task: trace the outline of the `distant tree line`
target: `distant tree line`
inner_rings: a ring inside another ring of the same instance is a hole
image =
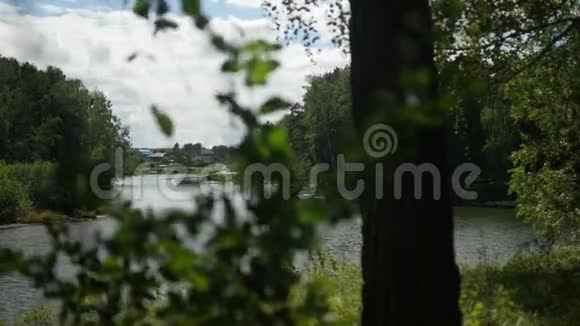
[[[41,70],[28,63],[20,63],[14,59],[0,57],[0,160],[8,162],[24,162],[41,161],[62,162],[68,160],[75,160],[88,166],[95,163],[110,160],[117,147],[125,148],[129,146],[129,130],[112,111],[112,104],[101,91],[89,91],[79,80],[67,78],[62,71],[54,67],[49,67],[45,70]]]
[[[210,148],[206,148],[200,143],[187,143],[180,147],[179,143],[176,143],[172,149],[167,153],[168,157],[177,163],[189,166],[203,165],[211,163],[227,163],[232,161],[235,148],[223,145],[217,145]]]

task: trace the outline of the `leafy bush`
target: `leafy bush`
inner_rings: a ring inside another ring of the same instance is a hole
[[[0,178],[0,224],[15,223],[18,218],[26,215],[30,212],[32,205],[25,188],[22,184],[14,180],[8,179]]]
[[[0,179],[19,184],[23,191],[27,196],[32,206],[37,209],[67,212],[73,208],[70,198],[62,187],[57,183],[56,168],[56,164],[48,162],[18,163],[12,164],[0,163]]]
[[[545,164],[540,170],[534,173],[526,171],[524,167],[519,167],[512,170],[512,178],[510,184],[512,191],[518,194],[517,217],[532,224],[539,233],[549,240],[560,238],[562,234],[570,230],[577,230],[580,223],[580,211],[577,190],[577,177],[572,168],[555,169]],[[517,163],[526,152],[526,148],[514,154]]]

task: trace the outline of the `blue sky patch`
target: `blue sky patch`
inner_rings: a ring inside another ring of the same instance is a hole
[[[125,0],[0,0],[0,3],[4,3],[21,8],[24,14],[39,16],[50,16],[59,15],[69,10],[77,10],[81,9],[86,10],[104,11],[117,10],[129,10],[132,6],[133,1]],[[263,17],[262,11],[258,8],[242,7],[229,4],[222,0],[203,0],[204,11],[211,17],[222,17],[233,16],[242,19],[257,19]],[[179,0],[167,0],[174,8],[179,8]]]

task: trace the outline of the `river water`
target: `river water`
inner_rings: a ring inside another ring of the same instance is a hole
[[[533,231],[529,227],[514,219],[512,210],[492,208],[455,207],[455,241],[457,262],[461,265],[473,265],[483,262],[504,261],[526,247],[527,243],[534,239]],[[119,186],[121,198],[132,200],[134,207],[144,209],[149,208],[158,213],[171,209],[194,210],[192,194],[198,189],[194,187],[174,187],[173,176],[150,175],[125,180],[124,185]],[[21,313],[45,302],[40,291],[36,290],[29,281],[17,275],[0,275],[0,320],[12,320]],[[358,263],[361,247],[360,220],[358,219],[330,227],[324,227],[321,233],[321,245],[323,250],[354,263]],[[52,243],[43,225],[23,225],[0,229],[0,248],[19,249],[27,255],[40,255],[45,254]],[[97,232],[108,233],[114,231],[114,224],[111,220],[104,218],[99,220],[69,224],[70,235],[75,239],[89,244]],[[66,267],[61,267],[61,273],[66,274]]]

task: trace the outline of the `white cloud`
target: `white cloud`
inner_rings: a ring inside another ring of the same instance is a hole
[[[81,79],[89,88],[102,90],[113,103],[113,110],[130,127],[133,141],[136,146],[167,146],[177,142],[201,142],[209,146],[219,144],[235,144],[241,139],[243,132],[237,120],[220,107],[214,98],[215,91],[234,88],[240,92],[241,99],[244,103],[257,105],[271,94],[281,95],[292,101],[301,101],[306,75],[327,71],[337,66],[346,64],[347,60],[337,49],[325,49],[315,57],[318,64],[312,64],[300,45],[295,44],[283,49],[278,55],[283,66],[272,76],[271,83],[264,89],[249,91],[240,86],[240,78],[227,77],[218,72],[224,57],[210,47],[206,36],[194,28],[188,19],[178,18],[181,28],[176,31],[160,33],[153,37],[152,25],[128,12],[108,11],[91,12],[85,10],[77,12],[70,10],[59,16],[38,17],[20,14],[17,8],[0,4],[0,49],[2,55],[33,63],[43,68],[52,65],[59,67],[70,77]],[[275,34],[267,20],[245,20],[229,17],[212,20],[212,27],[230,39],[255,38],[275,39]],[[161,136],[149,110],[150,104],[155,104],[172,116],[176,126],[176,134],[171,140]],[[141,54],[132,62],[127,62],[126,58],[133,52]]]

